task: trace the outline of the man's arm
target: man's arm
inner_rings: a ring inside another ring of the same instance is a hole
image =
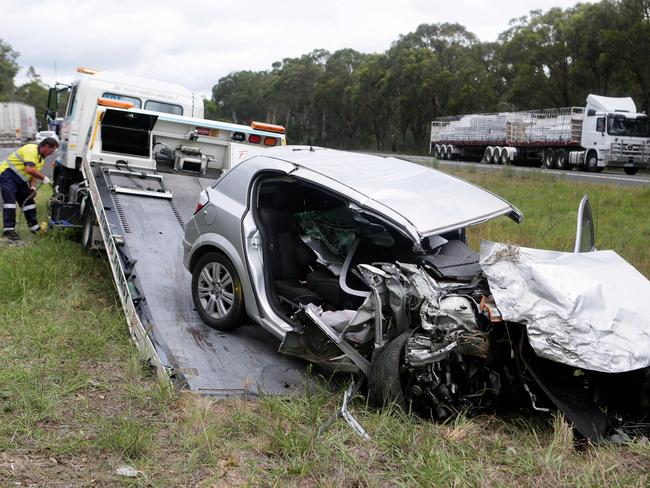
[[[50,182],[50,179],[41,172],[37,170],[35,166],[29,165],[27,162],[25,165],[25,172],[31,176],[30,183],[31,189],[36,187],[37,180],[41,180],[46,184]]]

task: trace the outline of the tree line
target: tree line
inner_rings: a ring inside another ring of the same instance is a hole
[[[588,93],[610,96],[633,96],[639,110],[650,111],[650,0],[604,0],[593,4],[577,4],[569,9],[553,8],[547,11],[531,11],[529,15],[511,20],[508,28],[499,35],[497,42],[482,42],[462,25],[448,23],[422,24],[413,32],[400,36],[386,52],[368,54],[349,49],[334,51],[316,50],[296,58],[286,58],[263,71],[236,71],[220,79],[213,88],[211,100],[206,100],[207,117],[242,123],[259,120],[286,125],[288,142],[354,149],[373,149],[384,151],[424,152],[428,150],[430,121],[441,116],[480,112],[498,112],[584,105]]]
[[[462,25],[448,23],[422,24],[412,32],[400,36],[385,52],[368,54],[349,49],[334,51],[316,50],[296,58],[286,58],[261,71],[236,71],[220,79],[213,87],[211,99],[204,100],[206,117],[240,123],[256,120],[285,125],[289,143],[318,145],[330,147],[418,153],[428,151],[429,121],[442,116],[480,112],[497,112],[583,105],[588,94],[633,97],[639,110],[650,111],[650,0],[603,0],[598,3],[576,5],[568,9],[553,8],[545,12],[537,10],[511,21],[495,42],[482,42]],[[45,114],[47,89],[33,68],[29,69],[26,83],[16,87],[13,81],[18,70],[18,53],[0,39],[0,101],[21,101],[35,106],[38,114]]]

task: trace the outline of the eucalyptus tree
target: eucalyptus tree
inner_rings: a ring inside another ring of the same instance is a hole
[[[274,68],[275,78],[272,88],[273,96],[279,105],[282,114],[279,120],[287,129],[289,137],[292,141],[310,144],[314,142],[316,134],[316,124],[314,115],[316,111],[316,86],[325,70],[325,65],[330,55],[328,51],[322,50],[315,50],[298,58],[284,58],[281,63],[276,63]]]
[[[620,23],[616,29],[608,34],[608,40],[611,44],[615,54],[622,62],[626,78],[634,81],[633,94],[641,104],[640,108],[646,112],[650,111],[650,0],[621,0],[618,5]]]
[[[213,117],[222,118],[238,123],[249,123],[253,120],[267,120],[273,109],[270,97],[275,75],[267,71],[238,71],[221,78],[212,90],[212,104],[207,105]]]
[[[412,33],[406,34],[396,41],[388,52],[390,63],[389,75],[398,87],[401,132],[404,139],[410,130],[416,148],[422,150],[429,145],[426,142],[430,121],[435,117],[471,111],[494,105],[495,100],[494,77],[490,72],[483,56],[486,52],[476,36],[459,24],[441,23],[439,24],[422,24]]]
[[[324,71],[318,80],[315,87],[316,92],[317,114],[321,117],[315,121],[320,127],[319,144],[352,147],[358,142],[358,137],[362,126],[363,106],[361,102],[359,70],[368,56],[352,49],[343,49],[333,53],[326,59]]]
[[[11,99],[14,91],[14,78],[19,69],[18,62],[17,64],[18,53],[12,49],[10,45],[1,39],[0,40],[0,101],[7,101]]]
[[[544,13],[538,10],[532,11],[529,15],[511,21],[510,28],[498,36],[501,44],[501,63],[504,69],[503,74],[506,83],[509,88],[506,95],[509,102],[522,106],[544,107],[549,106],[567,106],[574,105],[576,100],[573,76],[575,60],[571,53],[567,40],[571,11],[553,8]]]

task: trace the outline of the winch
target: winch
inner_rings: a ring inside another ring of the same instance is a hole
[[[200,147],[182,145],[175,149],[175,158],[174,169],[175,171],[188,172],[203,174],[206,172],[208,159],[202,152]]]

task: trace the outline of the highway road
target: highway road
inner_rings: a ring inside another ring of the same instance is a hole
[[[632,176],[626,175],[621,171],[613,170],[601,173],[589,173],[573,170],[567,171],[515,166],[509,166],[513,171],[522,172],[536,172],[542,174],[549,174],[575,181],[586,182],[601,184],[610,184],[624,186],[646,186],[650,185],[650,174],[639,174]],[[445,168],[474,168],[479,171],[492,172],[503,171],[504,166],[491,164],[459,161],[447,161],[439,160],[437,164],[438,168],[444,171]],[[434,164],[435,159],[433,157],[382,153],[381,156],[391,156],[430,166]]]

